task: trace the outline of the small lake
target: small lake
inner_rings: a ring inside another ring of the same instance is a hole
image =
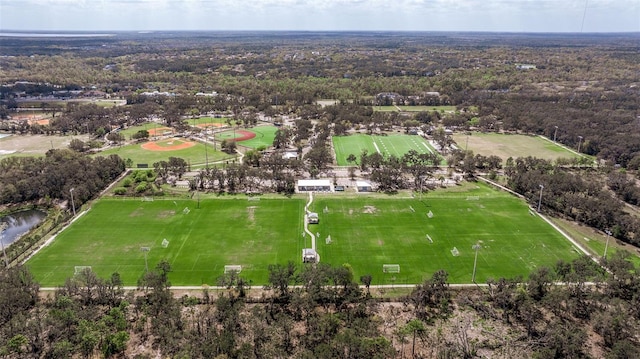
[[[3,242],[5,246],[7,246],[12,243],[23,234],[29,231],[33,227],[41,222],[46,217],[46,213],[42,211],[33,209],[13,213],[0,218],[0,222],[7,223],[8,226],[3,233]]]

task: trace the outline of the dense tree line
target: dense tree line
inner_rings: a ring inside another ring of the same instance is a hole
[[[537,203],[540,199],[540,194],[543,190],[541,201],[544,206],[563,216],[601,230],[611,230],[615,237],[636,246],[640,245],[640,241],[636,235],[640,229],[640,221],[634,216],[624,211],[624,203],[616,198],[615,194],[610,191],[597,178],[597,174],[590,175],[589,170],[583,173],[571,171],[545,160],[532,157],[508,159],[504,168],[509,187],[528,198],[531,203]],[[611,186],[618,191],[625,189],[624,184]],[[619,176],[612,172],[611,179]]]
[[[407,120],[357,107],[381,105],[375,96],[381,93],[396,93],[401,97],[391,102],[400,105],[456,105],[460,109],[475,107],[479,112],[478,116],[463,111],[440,119],[444,125],[465,128],[471,126],[493,131],[506,130],[546,135],[580,151],[623,166],[637,166],[640,151],[637,116],[638,52],[637,41],[625,36],[549,36],[542,38],[520,35],[471,35],[460,37],[452,35],[404,34],[378,38],[374,41],[366,34],[329,34],[315,35],[273,34],[256,38],[249,35],[228,37],[217,34],[200,34],[192,38],[183,34],[174,34],[166,38],[149,37],[141,40],[127,33],[110,40],[113,46],[75,47],[71,44],[92,42],[78,39],[63,40],[67,47],[58,42],[2,39],[17,56],[0,59],[7,83],[0,90],[4,117],[8,116],[7,106],[17,106],[14,97],[19,93],[44,94],[55,89],[62,91],[94,85],[109,95],[127,98],[129,105],[120,109],[72,109],[48,126],[33,125],[35,132],[86,132],[99,135],[110,126],[120,126],[159,116],[168,124],[182,125],[181,117],[195,110],[202,114],[210,111],[229,112],[236,118],[251,123],[254,113],[262,112],[269,116],[292,115],[307,119],[324,117],[331,123],[336,134],[344,134],[349,128],[367,125],[370,131]],[[318,99],[337,99],[346,107],[343,111],[315,106]],[[175,97],[155,96],[151,98],[139,94],[148,90],[175,92]],[[537,68],[530,70],[517,69],[519,61],[534,64]],[[12,125],[10,130],[29,131],[29,125]],[[195,97],[197,92],[217,92],[219,96]],[[34,46],[49,54],[32,57]],[[420,123],[434,122],[426,116],[415,116]],[[283,37],[287,37],[287,46],[277,42]],[[481,42],[469,42],[469,38],[482,38]],[[30,85],[13,81],[33,81]]]
[[[483,356],[565,358],[631,358],[640,354],[636,333],[640,324],[640,273],[628,260],[628,253],[619,251],[604,261],[608,273],[588,257],[581,257],[570,262],[560,261],[552,268],[537,268],[527,277],[489,279],[485,288],[451,289],[446,271],[437,271],[404,296],[392,301],[370,294],[371,275],[362,276],[358,285],[349,266],[280,264],[270,265],[267,285],[260,289],[261,295],[251,295],[250,282],[233,272],[221,276],[218,283],[228,289],[212,293],[209,289],[177,296],[171,290],[171,266],[165,260],[140,276],[136,291],[124,291],[117,272],[104,280],[88,269],[71,278],[47,297],[39,295],[39,287],[25,267],[15,267],[0,272],[0,355],[10,358],[91,357],[129,357],[252,358],[275,357],[304,358],[377,358],[410,357],[434,358],[453,357],[471,358]]]
[[[58,200],[71,202],[71,194],[77,208],[95,196],[118,177],[125,169],[124,160],[114,155],[107,157],[89,157],[70,150],[62,149],[49,150],[45,157],[8,157],[0,160],[0,204],[31,202]]]

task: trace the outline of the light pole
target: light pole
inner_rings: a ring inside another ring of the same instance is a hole
[[[537,211],[540,212],[541,206],[542,194],[544,187],[541,183],[539,186],[540,188],[539,203],[538,201]]]
[[[613,233],[609,230],[605,230],[606,235],[607,233],[607,238],[604,251],[603,257],[606,261],[608,247],[609,243],[609,240],[612,234]]]
[[[70,191],[71,200],[72,204],[73,213],[74,217],[76,216],[76,212],[74,200],[73,195],[73,191],[74,193],[75,188],[71,188]]]
[[[558,126],[554,126],[555,128],[554,134],[553,141],[556,142],[556,138],[557,134]]]
[[[582,139],[584,138],[582,136],[578,136],[579,140],[577,152],[580,153]]]
[[[479,243],[476,244],[471,247],[475,250],[475,254],[473,271],[472,276],[472,282],[475,283],[475,279],[477,263],[478,250],[482,247],[481,246]]]

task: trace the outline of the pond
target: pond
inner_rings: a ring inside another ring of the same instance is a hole
[[[6,246],[12,243],[22,235],[27,232],[33,227],[41,222],[47,215],[44,211],[30,209],[32,210],[28,210],[12,213],[0,218],[0,222],[5,223],[8,225],[3,233],[3,244]]]

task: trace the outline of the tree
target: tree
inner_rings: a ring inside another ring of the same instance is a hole
[[[282,149],[286,148],[289,144],[290,143],[291,131],[289,128],[282,128],[282,127],[277,129],[275,135],[273,143],[274,148],[277,149]]]
[[[360,277],[361,284],[362,283],[366,287],[368,297],[370,294],[370,286],[372,282],[372,276],[369,274],[367,274]]]
[[[346,159],[347,162],[351,164],[353,163],[357,164],[357,157],[353,154],[349,154]]]
[[[423,322],[417,319],[413,319],[406,324],[401,330],[407,333],[412,335],[412,357],[415,357],[415,349],[416,337],[421,336],[425,333],[426,329]]]
[[[81,140],[75,138],[70,141],[69,148],[73,150],[78,152],[82,152],[86,151],[87,147],[85,143]]]
[[[281,299],[288,300],[289,294],[289,284],[293,281],[296,270],[295,264],[293,262],[289,261],[286,266],[279,264],[273,265],[269,265],[268,269],[269,271],[269,276],[268,280],[270,288],[274,288],[277,289],[279,298]]]
[[[137,140],[146,140],[148,139],[150,135],[148,131],[146,130],[139,130],[131,136],[132,139]]]
[[[226,139],[222,141],[221,146],[222,151],[228,154],[232,154],[236,152],[237,146],[236,141]]]
[[[117,144],[124,141],[125,139],[124,135],[120,134],[122,133],[114,132],[110,132],[107,136],[107,140],[111,141]]]

